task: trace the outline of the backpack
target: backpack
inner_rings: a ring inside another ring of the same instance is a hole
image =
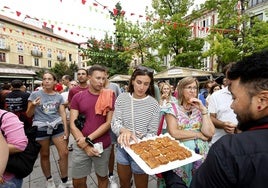
[[[33,171],[33,167],[40,151],[41,147],[39,143],[35,141],[36,136],[37,128],[36,126],[29,128],[26,133],[25,133],[28,139],[28,143],[24,151],[20,152],[10,155],[8,161],[5,171],[15,174],[16,178],[22,179],[26,177]],[[10,112],[6,112],[1,115],[0,120],[0,128],[1,128],[3,116],[7,113],[11,113]],[[1,130],[4,136],[4,131]]]

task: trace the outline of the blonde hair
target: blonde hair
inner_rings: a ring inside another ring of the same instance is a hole
[[[171,94],[172,91],[171,90],[171,85],[169,83],[165,82],[160,86],[160,93],[163,94],[163,89],[166,84],[168,86],[170,90],[169,95],[170,98]]]
[[[178,96],[178,104],[182,105],[183,100],[184,98],[183,94],[183,90],[186,86],[195,82],[197,87],[196,96],[197,97],[199,91],[198,87],[199,89],[199,83],[197,79],[193,77],[186,77],[182,79],[178,82],[177,88]]]

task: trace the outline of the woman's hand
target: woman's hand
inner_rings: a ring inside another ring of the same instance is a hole
[[[197,132],[197,138],[203,140],[204,141],[208,141],[209,139],[209,138],[205,136],[202,132]]]
[[[41,99],[42,98],[38,97],[36,99],[32,101],[32,103],[34,106],[42,104],[41,103]]]
[[[4,184],[5,182],[3,175],[0,175],[0,184]]]
[[[121,128],[120,133],[120,134],[117,140],[120,145],[123,146],[128,146],[129,148],[130,144],[130,141],[133,140],[136,142],[138,142],[137,138],[136,137],[132,132],[127,129],[123,128]]]
[[[202,101],[197,98],[191,98],[189,101],[190,104],[201,111],[202,114],[207,113],[207,108],[203,105]]]

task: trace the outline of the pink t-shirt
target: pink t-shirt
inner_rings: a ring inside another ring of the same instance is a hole
[[[71,102],[71,109],[73,109],[78,110],[80,114],[82,114],[86,116],[86,120],[84,126],[82,130],[82,135],[87,136],[93,132],[101,126],[99,125],[101,125],[106,122],[106,116],[101,115],[97,115],[95,112],[95,105],[99,96],[100,95],[94,95],[87,90],[76,94],[73,98]],[[108,130],[105,134],[100,137],[95,139],[94,141],[95,143],[99,142],[103,142],[103,147],[106,148],[111,144],[111,141],[109,132]],[[114,98],[113,96],[112,111],[114,111],[115,96]]]
[[[4,133],[4,137],[5,137],[7,143],[10,144],[14,145],[16,148],[23,151],[26,147],[28,142],[28,140],[25,134],[23,126],[24,126],[22,122],[20,121],[16,115],[10,112],[8,112],[3,116],[2,121],[1,129]],[[5,172],[4,174],[4,178],[5,180],[9,180],[14,177],[14,175],[10,173]],[[5,112],[7,112],[4,110],[0,110],[0,116]]]
[[[83,91],[88,90],[88,87],[82,88],[84,87],[76,86],[72,88],[69,90],[68,99],[69,104],[72,100],[72,99],[74,96],[76,94]]]

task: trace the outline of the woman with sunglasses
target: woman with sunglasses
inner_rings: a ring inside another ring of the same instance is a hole
[[[130,79],[129,84],[129,88],[128,92],[120,94],[116,101],[115,105],[115,109],[112,120],[111,126],[114,133],[118,136],[118,140],[119,146],[117,146],[116,158],[117,162],[117,171],[119,176],[120,184],[122,188],[131,188],[131,183],[132,173],[134,176],[134,181],[137,188],[148,188],[148,175],[142,170],[125,150],[122,146],[129,146],[131,141],[137,142],[141,138],[148,136],[156,135],[159,123],[160,113],[160,108],[158,102],[154,98],[154,87],[153,72],[145,67],[138,67],[133,73]]]
[[[213,136],[214,132],[214,126],[208,114],[207,108],[203,105],[202,101],[197,98],[198,94],[198,82],[196,78],[190,77],[186,77],[179,81],[178,86],[178,102],[175,109],[171,108],[165,112],[165,117],[169,134],[176,139],[180,141],[187,147],[202,155],[204,159],[209,149],[208,140]],[[189,164],[181,167],[175,170],[175,171],[185,182],[188,186],[191,181],[193,173],[199,166],[202,161],[197,161],[199,162]]]

